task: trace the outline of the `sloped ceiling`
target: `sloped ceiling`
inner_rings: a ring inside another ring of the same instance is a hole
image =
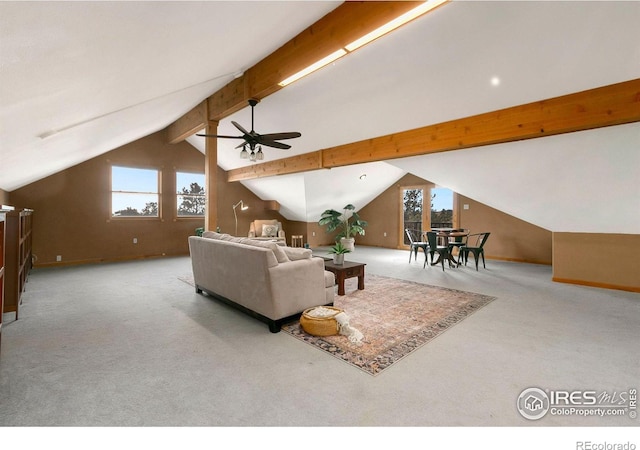
[[[558,232],[595,232],[638,233],[640,229],[640,130],[640,124],[636,123],[601,129],[478,148],[472,151],[462,150],[431,155],[427,157],[407,158],[391,161],[392,165],[449,188],[459,193],[546,229]]]
[[[213,2],[1,3],[0,8],[1,91],[0,188],[10,190],[163,128],[207,96],[340,4],[335,2]],[[267,149],[265,158],[272,160],[637,78],[640,74],[640,2],[543,1],[537,2],[454,1],[261,101],[255,109],[255,129],[259,132],[301,131],[289,151]],[[510,144],[242,182],[262,198],[279,200],[285,218],[315,222],[322,210],[354,203],[359,209],[408,171],[552,231],[640,232],[637,173],[640,135],[635,124]],[[251,163],[238,158],[237,141],[219,139],[218,165],[227,170]],[[249,107],[220,122],[218,133],[237,135],[231,120],[250,126]],[[187,140],[203,152],[203,140],[194,136]],[[43,140],[42,133],[63,130]],[[594,200],[607,205],[603,208],[594,207]],[[468,167],[481,168],[476,175]],[[604,194],[615,187],[615,195]]]
[[[317,222],[324,210],[329,209],[341,210],[347,203],[354,203],[358,209],[367,204],[404,175],[408,171],[383,162],[373,162],[360,165],[313,171],[304,173],[244,181],[243,184],[264,200],[276,198],[281,205],[280,213],[291,220],[296,220],[308,222]]]
[[[160,1],[14,2],[0,1],[0,180],[0,189],[9,191],[114,149],[164,128],[233,79],[234,75],[253,65],[341,3],[337,2]]]

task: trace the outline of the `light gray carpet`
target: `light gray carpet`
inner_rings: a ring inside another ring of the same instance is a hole
[[[553,283],[549,266],[490,261],[477,272],[473,266],[457,269],[423,268],[420,253],[418,262],[407,263],[408,251],[359,247],[346,258],[367,263],[366,272],[495,296],[496,300],[374,378],[283,333],[271,334],[264,324],[201,294],[177,277],[191,271],[188,257],[49,269],[34,269],[28,282],[19,322],[6,313],[0,360],[0,426],[530,426],[637,426],[639,422],[623,417],[548,416],[537,422],[526,421],[516,410],[517,397],[526,387],[623,391],[640,384],[640,368],[637,355],[640,324],[640,294]]]

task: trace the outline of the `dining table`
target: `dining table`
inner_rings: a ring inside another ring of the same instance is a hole
[[[464,230],[449,228],[437,228],[430,230],[436,232],[436,235],[442,244],[442,245],[447,247],[446,257],[448,260],[450,267],[458,267],[461,263],[455,259],[452,253],[453,247],[461,247],[464,243],[464,237],[466,237],[470,234],[468,230]],[[442,255],[439,255],[438,259],[434,262],[430,265],[435,265],[440,264]]]

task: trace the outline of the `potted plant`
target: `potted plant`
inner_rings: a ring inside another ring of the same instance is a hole
[[[352,251],[344,246],[341,242],[337,242],[329,251],[329,253],[334,255],[333,258],[333,262],[338,265],[342,265],[344,262],[344,255]]]
[[[355,237],[356,234],[365,235],[365,227],[369,224],[361,219],[352,204],[348,204],[343,208],[343,212],[331,209],[323,212],[318,223],[321,226],[327,226],[326,231],[330,233],[336,230],[339,230],[336,241],[340,240],[345,247],[351,251],[354,251]],[[347,213],[351,210],[351,214]]]

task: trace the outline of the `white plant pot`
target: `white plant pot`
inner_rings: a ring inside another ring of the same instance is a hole
[[[344,262],[344,254],[334,254],[333,256],[333,260],[334,264],[338,265],[342,265]]]
[[[341,238],[341,242],[343,246],[352,252],[354,251],[355,247],[355,238]]]

